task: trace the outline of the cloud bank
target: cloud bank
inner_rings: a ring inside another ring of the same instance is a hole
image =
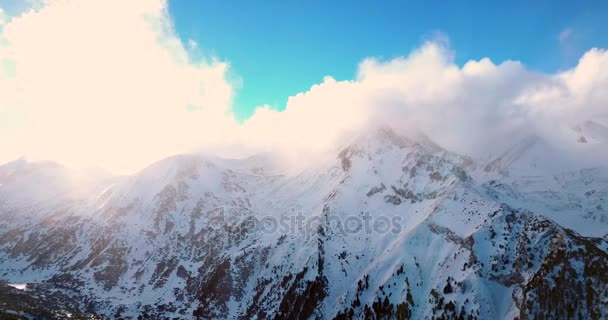
[[[261,105],[251,118],[238,125],[231,113],[232,98],[236,90],[227,77],[228,63],[212,57],[193,59],[197,45],[182,44],[173,29],[163,0],[127,1],[55,0],[16,17],[8,17],[0,13],[0,161],[8,161],[23,154],[78,166],[100,166],[118,172],[130,172],[165,156],[205,148],[220,150],[232,146],[251,151],[277,149],[300,153],[321,152],[346,132],[379,122],[402,128],[412,128],[422,130],[443,146],[454,151],[474,155],[510,144],[518,136],[535,133],[561,144],[567,130],[578,123],[590,119],[605,123],[608,114],[608,51],[597,49],[588,50],[574,68],[553,74],[545,74],[529,70],[518,61],[507,61],[497,64],[486,58],[459,66],[454,63],[454,54],[445,41],[428,41],[406,56],[386,61],[370,58],[360,62],[356,79],[340,82],[328,76],[308,90],[291,97],[282,112]]]
[[[52,1],[38,10],[31,10],[2,24],[0,38],[0,113],[3,119],[0,125],[0,146],[3,158],[25,153],[37,158],[58,160],[70,164],[96,164],[119,170],[131,170],[160,157],[193,148],[205,140],[218,139],[235,124],[228,115],[233,92],[232,86],[226,79],[227,64],[213,59],[193,61],[190,52],[181,43],[173,30],[163,0],[127,1],[110,0],[106,1]]]
[[[519,62],[510,60],[496,65],[487,58],[468,62],[459,68],[453,61],[454,53],[442,42],[430,41],[405,57],[384,61],[368,58],[359,65],[357,78],[352,81],[337,81],[327,76],[323,82],[291,98],[284,111],[273,111],[266,108],[259,109],[245,125],[245,129],[253,129],[261,141],[282,145],[294,144],[295,148],[316,148],[338,136],[341,132],[373,122],[386,123],[398,128],[410,128],[424,132],[444,147],[465,154],[480,156],[485,152],[498,151],[526,135],[535,134],[558,143],[569,143],[560,139],[571,135],[572,127],[584,121],[593,119],[605,124],[608,114],[608,75],[608,52],[596,49],[589,50],[574,69],[554,74],[544,74],[528,70]],[[285,134],[273,135],[276,129]],[[272,127],[272,123],[279,123],[278,127]]]

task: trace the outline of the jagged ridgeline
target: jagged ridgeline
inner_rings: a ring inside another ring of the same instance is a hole
[[[134,175],[123,177],[100,175],[74,185],[70,170],[56,164],[18,161],[0,167],[0,280],[0,319],[94,319],[575,319],[608,319],[608,171],[604,168],[565,168],[560,171],[530,173],[531,168],[544,169],[537,155],[546,153],[543,140],[530,137],[486,162],[447,152],[422,135],[405,136],[384,128],[363,133],[337,150],[334,155],[297,172],[286,170],[272,156],[264,155],[236,161],[198,155],[175,156],[159,162]]]

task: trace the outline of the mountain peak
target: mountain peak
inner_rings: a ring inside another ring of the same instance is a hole
[[[6,178],[10,176],[18,175],[27,174],[34,172],[42,172],[40,171],[49,172],[55,172],[55,170],[60,170],[65,169],[65,167],[55,162],[47,161],[33,161],[29,160],[25,157],[21,157],[6,164],[0,165],[0,178]]]
[[[445,150],[436,144],[423,133],[417,130],[396,130],[388,125],[385,124],[367,127],[356,132],[345,145],[341,150],[349,149],[352,150],[375,152],[379,151],[380,149],[395,148],[403,149],[408,148],[420,148],[432,153],[443,151]]]

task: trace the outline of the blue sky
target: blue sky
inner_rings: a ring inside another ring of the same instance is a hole
[[[470,59],[491,58],[495,63],[510,59],[522,61],[529,69],[550,72],[572,67],[584,52],[593,47],[608,48],[607,21],[608,1],[383,1],[381,5],[378,1],[245,1],[239,2],[216,0],[201,1],[169,0],[169,11],[178,34],[183,41],[194,40],[202,52],[230,62],[232,75],[243,81],[236,94],[233,111],[240,121],[249,117],[256,106],[268,104],[277,109],[283,109],[288,97],[307,90],[311,85],[321,82],[324,76],[330,75],[339,80],[355,78],[358,62],[367,57],[386,59],[403,56],[440,32],[448,37],[457,64],[461,65]]]

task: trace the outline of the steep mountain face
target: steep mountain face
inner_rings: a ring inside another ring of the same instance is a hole
[[[321,161],[296,174],[284,173],[265,156],[236,161],[193,155],[170,157],[130,177],[102,176],[75,184],[68,171],[60,166],[19,161],[0,168],[0,278],[10,283],[27,283],[41,291],[56,292],[62,300],[75,302],[81,313],[107,318],[138,318],[317,319],[496,319],[561,318],[602,319],[608,317],[608,223],[607,219],[608,171],[600,167],[557,172],[528,170],[548,146],[536,138],[529,138],[485,164],[444,150],[419,134],[405,137],[385,128],[359,135],[327,161]],[[594,127],[595,138],[602,133]]]
[[[567,137],[558,143],[545,140],[537,136],[528,137],[516,143],[510,148],[487,163],[482,169],[472,172],[477,181],[488,185],[497,192],[498,200],[519,207],[523,207],[547,217],[566,227],[586,236],[602,237],[608,234],[608,192],[608,170],[606,170],[606,159],[608,159],[608,128],[593,121],[588,121],[567,132]],[[586,137],[583,142],[579,137]]]

